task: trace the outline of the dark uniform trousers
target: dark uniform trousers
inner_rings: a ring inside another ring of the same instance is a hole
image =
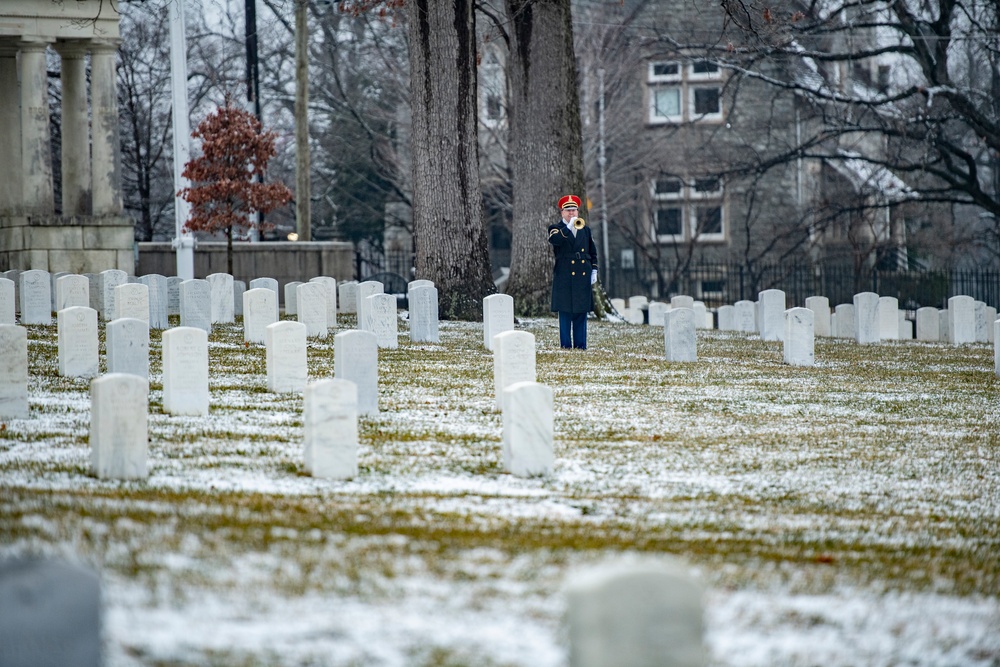
[[[575,234],[561,221],[548,227],[548,236],[555,258],[553,277],[551,309],[559,313],[560,333],[560,346],[565,348],[587,349],[587,317],[592,308],[591,272],[597,269],[597,254],[589,226],[578,229]]]

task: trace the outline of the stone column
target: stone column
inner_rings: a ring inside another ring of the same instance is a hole
[[[91,215],[91,175],[89,129],[85,68],[86,43],[76,40],[58,42],[55,47],[61,57],[62,107],[61,155],[62,175],[62,211],[64,215]]]
[[[0,41],[0,128],[4,128],[0,133],[0,215],[10,215],[20,210],[22,203],[21,180],[21,125],[17,63],[18,47],[14,42]]]
[[[120,215],[122,211],[120,152],[115,69],[118,40],[97,40],[92,43],[91,59],[92,146],[93,216]]]
[[[54,214],[52,163],[48,106],[46,56],[47,42],[39,40],[20,41],[21,57],[21,145],[22,199],[26,214]]]

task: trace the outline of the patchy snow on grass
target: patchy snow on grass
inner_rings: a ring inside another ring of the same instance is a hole
[[[556,467],[546,479],[518,479],[504,472],[500,454],[501,420],[495,404],[492,355],[482,347],[481,325],[443,321],[440,344],[409,345],[405,321],[400,324],[400,349],[379,351],[380,415],[360,420],[359,477],[343,482],[313,479],[302,471],[302,395],[266,392],[263,346],[244,346],[239,325],[217,326],[210,337],[211,409],[206,417],[175,417],[162,412],[160,331],[151,336],[148,480],[128,482],[95,479],[89,471],[89,381],[57,376],[53,327],[29,327],[31,416],[0,428],[0,557],[44,553],[83,562],[99,570],[103,579],[107,660],[110,665],[510,665],[563,667],[567,661],[564,590],[577,568],[611,560],[680,558],[705,590],[706,648],[712,665],[1000,665],[1000,390],[989,346],[893,342],[863,346],[842,340],[817,338],[815,368],[784,366],[780,345],[743,334],[699,330],[698,363],[666,363],[660,328],[593,322],[588,352],[558,350],[555,321],[543,318],[518,323],[536,336],[537,374],[555,393]],[[331,338],[308,343],[310,378],[332,377],[335,346]]]

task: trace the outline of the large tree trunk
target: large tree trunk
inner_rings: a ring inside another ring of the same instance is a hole
[[[558,220],[557,200],[564,194],[576,194],[586,201],[576,69],[573,46],[570,0],[506,0],[511,26],[509,77],[511,96],[509,114],[510,126],[509,157],[513,178],[513,230],[510,277],[506,291],[514,298],[516,312],[523,315],[536,315],[549,312],[552,264],[552,255],[545,233],[548,225]],[[588,217],[585,206],[579,215]]]
[[[442,2],[431,0],[408,1],[411,75],[413,195],[413,220],[417,277],[434,281],[439,293],[439,314],[446,319],[482,319],[482,298],[495,291],[491,277],[480,188],[477,127],[476,38],[473,0]]]

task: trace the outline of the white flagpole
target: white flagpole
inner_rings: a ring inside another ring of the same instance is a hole
[[[174,182],[175,196],[175,237],[172,244],[176,251],[177,276],[185,280],[194,278],[194,238],[191,232],[183,230],[190,214],[190,204],[177,194],[181,189],[189,186],[189,181],[181,175],[190,157],[190,136],[187,85],[186,47],[183,0],[168,0],[171,44],[171,70],[173,113]]]

